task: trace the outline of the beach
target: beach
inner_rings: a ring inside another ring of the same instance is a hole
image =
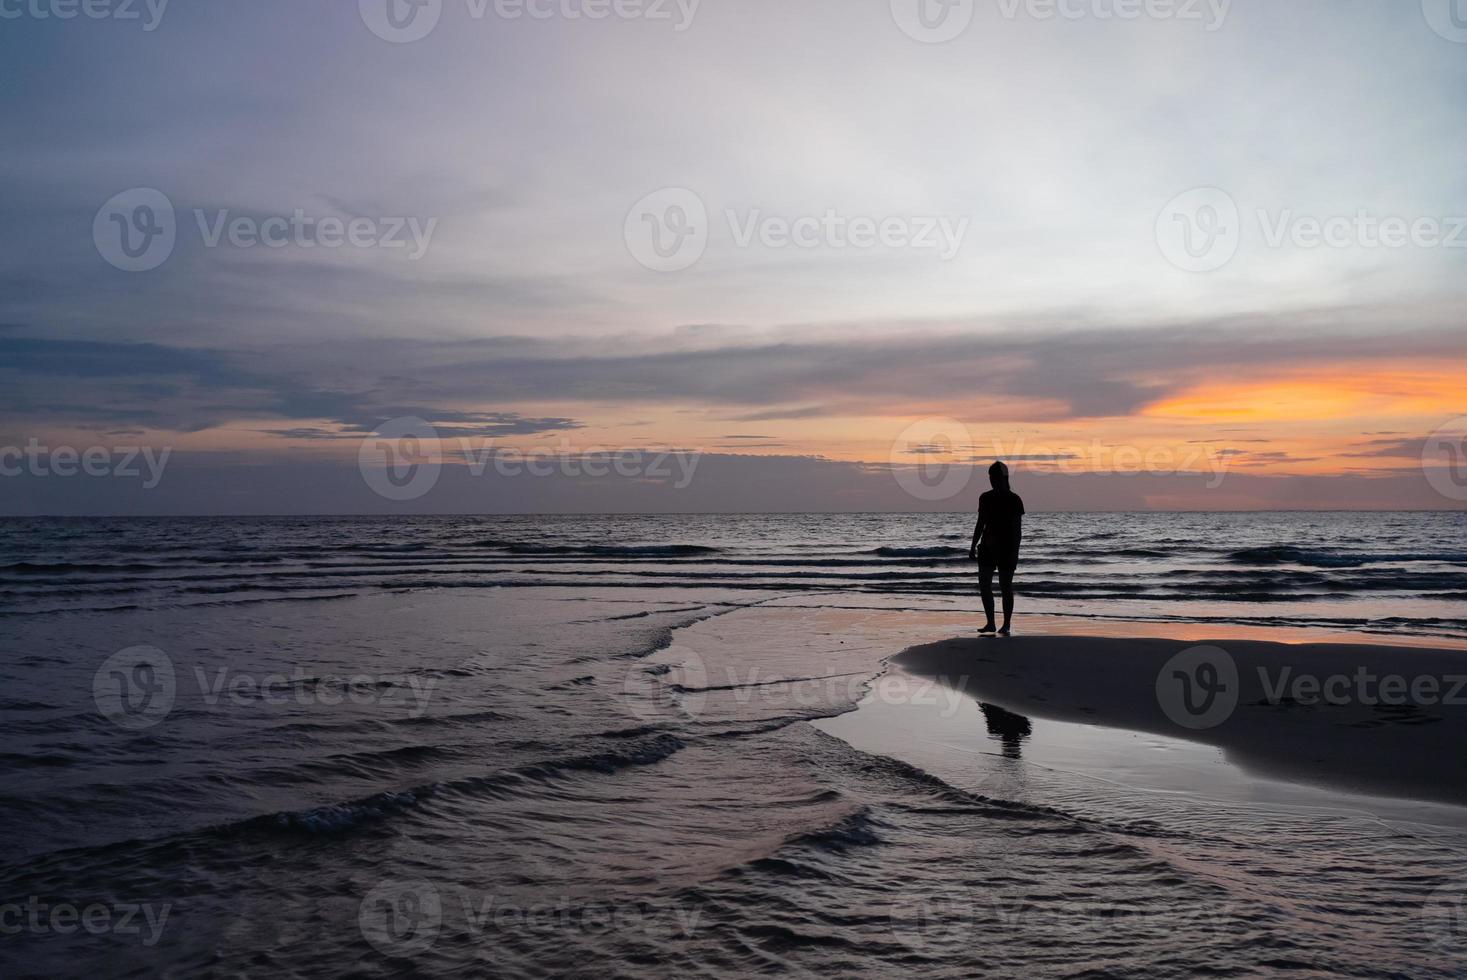
[[[682,976],[729,978],[758,972],[881,977],[904,971],[936,976],[1460,975],[1467,961],[1455,913],[1467,866],[1459,708],[1449,695],[1465,652],[1444,600],[1400,592],[1309,597],[1284,573],[1272,598],[1245,608],[1207,578],[1267,580],[1255,567],[1182,543],[1161,559],[1094,552],[1045,536],[1113,523],[1109,517],[1035,518],[1034,562],[1022,569],[1015,637],[981,637],[971,565],[948,552],[967,529],[937,517],[442,519],[407,528],[374,521],[66,522],[12,533],[4,681],[4,923],[27,924],[0,943],[4,976],[75,974]],[[1304,548],[1333,585],[1378,586],[1406,553],[1367,541],[1340,552],[1318,540]],[[1457,589],[1452,553],[1412,551],[1411,589]],[[1352,680],[1364,669],[1370,698],[1404,678],[1409,704],[1367,703]],[[1232,537],[1275,534],[1277,519],[1222,518]],[[1028,595],[1024,584],[1064,579],[1093,598]],[[1131,598],[1093,599],[1097,582],[1126,580]],[[1344,704],[1309,704],[1306,676]],[[1159,599],[1179,579],[1195,583],[1184,599]],[[1422,612],[1401,626],[1375,609]],[[1197,686],[1184,703],[1178,670]]]
[[[248,0],[0,0],[6,171],[0,241],[0,980],[747,980],[1467,980],[1467,214],[1467,1],[1237,3],[1227,0],[733,0]]]
[[[1228,762],[1259,774],[1382,795],[1467,804],[1467,765],[1453,749],[1467,734],[1467,667],[1462,650],[1372,643],[1300,642],[1284,633],[1280,641],[1229,638],[1216,632],[1197,642],[1147,637],[1141,624],[1131,625],[1131,635],[1014,637],[998,644],[968,637],[906,650],[894,662],[916,675],[938,679],[975,699],[1020,713],[1063,722],[1098,725],[1195,741],[1221,749]],[[1222,688],[1209,713],[1187,709],[1189,693],[1200,710],[1205,694],[1195,675],[1217,675]]]

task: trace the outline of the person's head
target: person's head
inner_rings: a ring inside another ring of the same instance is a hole
[[[994,489],[1005,490],[1010,489],[1009,470],[1005,463],[996,460],[990,467],[988,471],[991,484]]]

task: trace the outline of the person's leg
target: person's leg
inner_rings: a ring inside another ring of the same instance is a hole
[[[979,631],[985,633],[991,633],[995,631],[995,601],[993,591],[993,580],[995,569],[994,565],[980,564],[979,572],[980,580],[980,590],[984,609],[986,616],[986,625]]]
[[[1015,569],[1011,568],[1004,568],[999,570],[999,574],[1003,606],[1003,624],[1000,632],[1008,633],[1010,629],[1010,623],[1014,607],[1013,577]],[[992,617],[990,603],[990,622]]]

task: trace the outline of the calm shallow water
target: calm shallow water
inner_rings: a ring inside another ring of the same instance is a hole
[[[5,902],[108,911],[111,925],[94,933],[46,918],[0,937],[0,975],[741,976],[760,971],[823,975],[1228,975],[1288,970],[1307,976],[1459,976],[1459,952],[1432,917],[1467,871],[1456,843],[1367,820],[1226,812],[1182,798],[1129,811],[1065,778],[1021,793],[963,785],[962,775],[862,752],[805,722],[851,710],[889,654],[972,626],[971,573],[951,555],[877,552],[964,548],[969,528],[954,518],[726,518],[4,522],[6,642],[0,666],[0,829],[8,844],[0,877]],[[1095,615],[1224,616],[1234,585],[1266,582],[1270,597],[1246,601],[1246,616],[1456,634],[1461,582],[1460,515],[1374,515],[1381,533],[1361,538],[1358,516],[1175,517],[1152,523],[1175,539],[1168,558],[1129,557],[1139,519],[1067,514],[1035,521],[1022,577],[1025,609],[1050,602]],[[1067,548],[1058,535],[1109,534],[1131,536]],[[1376,606],[1433,611],[1389,623]],[[1027,587],[1061,578],[1073,599]],[[1239,558],[1251,548],[1300,550]]]

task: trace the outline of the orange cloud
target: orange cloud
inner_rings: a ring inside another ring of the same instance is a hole
[[[1189,419],[1217,422],[1256,422],[1321,421],[1389,417],[1433,417],[1457,411],[1467,400],[1467,371],[1460,365],[1453,369],[1385,364],[1378,366],[1351,364],[1328,370],[1317,369],[1290,377],[1253,381],[1202,385],[1186,393],[1151,405],[1141,414],[1154,418]]]

